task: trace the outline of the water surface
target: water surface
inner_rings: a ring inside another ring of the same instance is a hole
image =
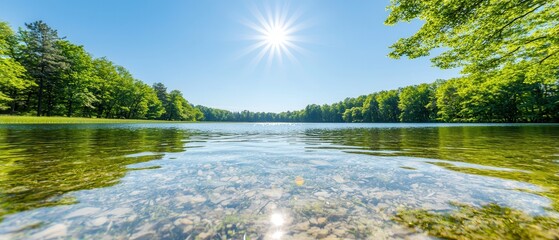
[[[455,208],[451,203],[463,203],[478,207],[492,202],[534,215],[554,215],[559,205],[559,125],[437,124],[303,124],[206,123],[202,124],[0,125],[0,229],[0,237],[20,239],[64,238],[155,239],[244,239],[389,238],[429,238],[426,234],[411,230],[393,221],[394,214],[404,209],[422,209],[445,211]]]

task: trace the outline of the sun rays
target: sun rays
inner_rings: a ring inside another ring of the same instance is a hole
[[[282,7],[278,4],[273,8],[268,5],[264,6],[264,12],[255,6],[251,10],[253,17],[252,21],[250,20],[243,21],[243,24],[250,28],[253,32],[247,39],[251,41],[251,45],[244,50],[241,55],[244,56],[249,55],[253,56],[251,66],[257,66],[266,61],[268,67],[275,63],[282,65],[286,58],[293,62],[297,63],[297,55],[305,54],[306,50],[299,45],[304,41],[297,33],[307,25],[300,21],[301,11],[290,12],[289,5],[285,3]]]

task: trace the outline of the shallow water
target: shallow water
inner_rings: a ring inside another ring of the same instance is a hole
[[[29,239],[55,238],[136,239],[218,239],[413,238],[430,238],[425,234],[412,231],[391,220],[395,213],[403,209],[452,210],[454,202],[478,206],[494,203],[520,210],[533,215],[554,215],[557,208],[559,177],[559,125],[465,124],[299,124],[206,123],[202,124],[42,125],[0,125],[0,221],[0,238]]]

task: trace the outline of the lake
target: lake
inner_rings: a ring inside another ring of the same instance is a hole
[[[354,239],[431,238],[424,232],[410,228],[394,217],[401,211],[426,210],[438,213],[453,212],[461,203],[478,208],[493,203],[533,216],[557,217],[559,199],[559,125],[501,124],[313,124],[269,123],[194,123],[186,124],[14,125],[0,125],[0,238],[19,239],[79,238],[102,239],[283,239],[350,238]]]

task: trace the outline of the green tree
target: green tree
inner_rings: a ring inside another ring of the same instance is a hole
[[[350,109],[352,117],[352,122],[363,122],[362,108],[360,107],[354,107]]]
[[[344,113],[342,114],[342,118],[344,122],[353,122],[353,117],[352,110],[350,109],[345,109]]]
[[[9,56],[10,50],[13,47],[15,36],[8,24],[4,22],[0,22],[0,110],[6,109],[12,106],[12,112],[15,112],[15,97],[18,92],[32,86],[32,85],[29,81],[25,79],[25,68],[12,58]]]
[[[169,112],[165,111],[168,107],[169,102],[169,98],[166,86],[162,83],[154,83],[152,86],[155,92],[157,97],[161,103],[163,108],[163,113],[160,115],[161,119],[167,119],[169,118],[168,113]]]
[[[399,117],[400,121],[405,122],[426,122],[430,120],[430,112],[428,108],[431,101],[431,97],[432,93],[429,84],[420,84],[422,85],[403,87],[399,95],[399,101],[398,106],[401,112]]]
[[[310,122],[321,122],[322,120],[322,113],[321,106],[315,104],[311,104],[311,105],[306,106],[304,113],[304,117],[305,121]]]
[[[21,63],[26,69],[28,74],[34,79],[38,86],[37,93],[37,106],[36,110],[38,116],[45,115],[50,115],[54,105],[55,89],[60,83],[60,75],[63,70],[67,68],[67,62],[60,48],[58,48],[57,42],[61,40],[56,30],[52,29],[48,25],[41,21],[25,24],[27,30],[19,30],[19,36],[20,40],[23,44],[21,50]],[[45,99],[47,109],[44,111]]]
[[[146,89],[144,90],[147,92],[146,97],[148,110],[145,116],[148,119],[158,119],[165,113],[165,109],[162,103],[158,98],[156,93],[153,89],[153,88],[148,89],[150,90]]]
[[[436,91],[436,95],[438,110],[438,120],[446,122],[453,122],[460,121],[461,117],[460,113],[462,108],[461,107],[462,98],[459,92],[461,83],[460,79],[453,79],[447,81],[443,83],[438,87]]]
[[[164,111],[161,102],[158,98],[154,90],[148,85],[138,80],[134,80],[132,89],[129,93],[129,99],[127,99],[127,107],[128,111],[125,117],[128,118],[143,119],[147,118],[151,119],[155,119],[161,116]]]
[[[379,122],[380,120],[379,105],[378,107],[377,95],[379,94],[374,93],[367,96],[363,104],[362,111],[363,121],[368,122]]]
[[[118,82],[120,77],[116,67],[113,63],[105,58],[100,58],[98,59],[94,59],[93,64],[94,69],[93,76],[92,91],[97,99],[97,101],[94,105],[96,113],[95,113],[98,118],[106,117],[110,117],[111,113],[116,101],[117,95],[115,95],[117,86],[119,85]]]
[[[392,46],[391,57],[398,58],[402,56],[413,58],[429,55],[432,49],[444,48],[445,52],[432,59],[435,65],[444,68],[464,67],[464,73],[478,73],[501,68],[507,63],[517,64],[519,60],[530,62],[525,70],[532,73],[528,78],[542,78],[551,77],[553,82],[557,79],[559,56],[559,2],[546,0],[502,0],[498,1],[480,0],[474,1],[452,0],[442,2],[433,0],[418,1],[414,0],[393,0],[389,6],[390,14],[385,23],[391,26],[402,21],[410,21],[417,18],[423,20],[424,24],[413,36],[401,39]]]
[[[399,122],[400,110],[398,107],[399,98],[398,95],[398,90],[390,90],[388,91],[382,91],[378,93],[377,98],[379,109],[380,121],[385,122]]]
[[[76,111],[80,111],[84,113],[88,113],[94,109],[94,104],[98,101],[94,94],[91,92],[93,81],[94,68],[92,56],[84,50],[83,46],[78,46],[73,44],[68,41],[58,41],[58,45],[61,50],[62,54],[67,61],[68,67],[62,72],[61,79],[61,89],[62,87],[61,95],[59,96],[65,108],[65,115],[70,117],[75,115]]]
[[[166,109],[168,120],[185,121],[195,121],[201,119],[203,116],[201,112],[198,108],[194,108],[183,96],[179,90],[173,90],[168,94],[169,99],[169,103]]]
[[[324,103],[321,107],[322,122],[333,122],[334,120],[335,113],[332,107],[332,106],[325,104]]]

